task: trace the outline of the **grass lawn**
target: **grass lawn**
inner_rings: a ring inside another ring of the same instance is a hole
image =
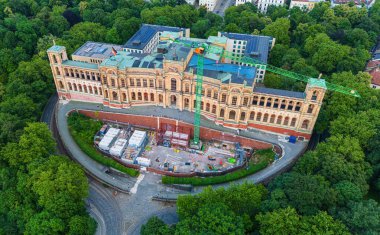
[[[129,175],[135,177],[139,175],[139,171],[125,166],[108,157],[105,156],[98,152],[93,145],[93,139],[96,133],[102,126],[102,122],[100,121],[94,120],[81,114],[76,113],[72,113],[68,118],[69,131],[77,144],[83,152],[91,158],[99,163],[109,167],[113,168]]]
[[[252,174],[257,172],[267,167],[274,159],[275,154],[270,147],[269,149],[257,150],[249,163],[249,166],[221,176],[209,177],[181,177],[163,176],[161,181],[165,184],[190,184],[194,186],[210,185],[215,184],[223,183],[236,180]]]

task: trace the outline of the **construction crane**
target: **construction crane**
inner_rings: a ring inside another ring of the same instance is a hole
[[[194,52],[198,55],[197,61],[196,78],[196,102],[194,120],[194,137],[191,144],[193,146],[199,146],[200,142],[200,130],[201,108],[203,77],[204,58],[207,53],[212,53],[220,55],[220,59],[230,59],[240,63],[252,66],[259,68],[265,69],[273,73],[277,74],[299,81],[308,83],[313,78],[270,65],[256,59],[244,56],[239,57],[235,57],[234,54],[225,50],[219,46],[210,45],[206,43],[189,43],[188,41],[177,39],[173,40],[169,39],[169,41],[175,42],[184,46],[194,48]],[[355,90],[338,85],[330,83],[325,81],[324,83],[327,89],[333,91],[339,92],[346,95],[350,95],[356,97],[360,97],[360,94]]]

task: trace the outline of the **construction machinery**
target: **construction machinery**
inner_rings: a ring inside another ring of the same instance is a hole
[[[270,65],[256,59],[245,56],[240,56],[236,57],[234,54],[223,49],[222,47],[208,44],[206,43],[189,43],[188,41],[179,39],[169,40],[169,41],[180,44],[184,46],[194,48],[194,52],[198,55],[197,61],[196,74],[196,102],[194,120],[194,137],[190,145],[195,148],[200,149],[201,145],[199,137],[200,137],[201,102],[202,96],[203,74],[204,60],[205,56],[209,53],[220,55],[220,60],[229,59],[241,63],[248,66],[255,66],[253,67],[264,69],[273,73],[281,75],[294,80],[308,83],[312,79],[316,79],[310,77]],[[327,90],[335,91],[344,94],[356,97],[360,97],[360,94],[355,90],[338,85],[334,84],[324,81],[324,84]]]

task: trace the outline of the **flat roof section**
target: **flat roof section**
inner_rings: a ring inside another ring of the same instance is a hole
[[[89,63],[78,61],[66,60],[62,62],[62,64],[68,66],[79,67],[89,69],[96,69],[97,71],[98,67],[98,64]]]
[[[253,92],[258,93],[274,95],[287,97],[291,97],[295,98],[304,99],[305,97],[305,93],[303,92],[299,92],[283,90],[270,88],[259,87],[255,87],[253,90]]]
[[[100,59],[104,59],[108,58],[112,56],[112,46],[116,51],[120,51],[122,50],[122,46],[120,45],[112,44],[97,42],[88,41],[75,51],[72,55],[75,56],[80,56],[94,58]]]
[[[141,50],[145,47],[154,36],[157,32],[162,32],[166,31],[171,32],[178,32],[187,30],[184,28],[166,26],[143,24],[137,32],[124,44],[124,48],[134,49]]]

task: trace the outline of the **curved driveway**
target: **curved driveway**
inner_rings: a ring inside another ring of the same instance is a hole
[[[161,176],[155,174],[141,172],[144,177],[140,184],[135,186],[136,180],[132,178],[114,177],[104,173],[105,167],[94,161],[81,151],[71,136],[68,129],[67,116],[68,112],[79,109],[86,110],[120,113],[124,113],[149,116],[163,116],[183,121],[189,123],[193,123],[194,114],[187,111],[181,111],[174,109],[165,109],[161,107],[153,106],[144,106],[132,107],[128,109],[113,109],[95,104],[72,101],[71,102],[59,105],[56,111],[56,122],[58,131],[61,139],[71,156],[85,168],[92,175],[101,181],[118,189],[124,192],[129,192],[134,185],[137,191],[129,195],[122,193],[118,194],[115,198],[122,214],[121,225],[117,225],[119,232],[112,232],[107,230],[107,234],[139,234],[141,226],[151,215],[157,215],[168,223],[175,223],[178,219],[175,215],[173,205],[150,200],[154,197],[159,197],[176,199],[180,194],[189,193],[182,191],[173,189],[160,183]],[[307,142],[301,142],[294,144],[279,141],[278,136],[276,135],[259,131],[240,131],[239,135],[279,145],[283,148],[283,157],[260,172],[233,182],[238,183],[249,181],[256,183],[265,182],[281,172],[289,168],[303,152],[307,146]],[[201,125],[205,127],[236,134],[236,131],[216,125],[211,121],[202,117]],[[196,187],[192,193],[199,193],[204,187]],[[227,186],[231,183],[216,185],[215,187]],[[107,211],[102,211],[102,214],[107,214]],[[107,227],[107,221],[104,220]]]

